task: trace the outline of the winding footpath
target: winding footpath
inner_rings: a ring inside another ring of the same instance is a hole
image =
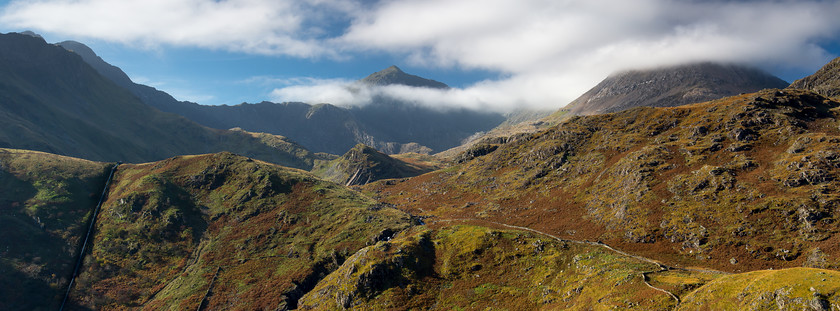
[[[571,243],[585,245],[598,246],[619,254],[625,256],[633,258],[642,261],[657,265],[661,270],[651,271],[641,273],[644,284],[653,289],[669,295],[679,305],[681,301],[678,296],[667,290],[656,287],[649,283],[649,278],[648,274],[674,270],[703,273],[731,274],[730,273],[721,271],[705,269],[687,268],[678,267],[666,265],[653,259],[637,255],[632,254],[619,250],[599,241],[595,242],[586,240],[580,240],[564,239],[549,233],[526,227],[507,224],[499,222],[487,220],[471,218],[458,218],[454,219],[449,219],[431,220],[430,223],[447,222],[454,222],[458,221],[465,222],[469,221],[474,222],[482,222],[489,223],[513,229],[531,232],[548,237],[560,242]]]

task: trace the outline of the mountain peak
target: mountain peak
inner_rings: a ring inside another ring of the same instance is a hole
[[[372,74],[361,80],[363,84],[380,86],[391,85],[403,85],[417,87],[422,87],[442,89],[447,89],[449,86],[441,82],[405,73],[398,67],[394,65],[378,72]]]
[[[720,64],[708,62],[701,62],[647,70],[632,70],[611,75],[593,88],[568,105],[565,109],[576,115],[587,115],[616,112],[640,106],[659,107],[670,107],[702,102],[743,93],[749,93],[768,88],[784,88],[788,83],[761,70],[750,67],[732,64]]]
[[[29,36],[42,39],[44,38],[40,35],[32,31],[26,30],[27,31],[20,32],[20,34]]]
[[[389,67],[379,72],[386,73],[404,73],[400,68],[395,65],[393,65]]]
[[[56,44],[62,47],[81,56],[87,61],[89,57],[90,58],[94,58],[99,57],[92,49],[86,45],[80,42],[69,40],[61,42]]]

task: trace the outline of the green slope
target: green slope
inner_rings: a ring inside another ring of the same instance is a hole
[[[837,294],[840,289],[840,272],[830,270],[807,268],[794,268],[778,270],[764,270],[722,277],[698,289],[685,297],[683,303],[679,306],[679,310],[833,310],[840,307],[840,298]]]
[[[321,278],[342,263],[345,258],[366,245],[409,226],[411,221],[408,215],[393,209],[379,207],[376,202],[337,185],[319,180],[305,172],[281,167],[227,153],[178,157],[154,163],[120,166],[98,220],[91,254],[86,258],[83,272],[71,296],[73,302],[94,309],[144,308],[157,309],[196,309],[210,289],[205,302],[210,309],[248,310],[294,306],[298,298]]]
[[[301,300],[301,309],[334,310],[346,308],[357,310],[398,310],[435,308],[447,310],[528,310],[589,309],[596,305],[601,309],[669,310],[677,304],[669,295],[645,285],[641,273],[648,271],[658,271],[659,266],[622,256],[600,247],[555,241],[549,238],[519,231],[493,229],[474,226],[451,226],[436,230],[418,229],[402,233],[397,239],[381,242],[363,249],[351,257],[337,270],[328,276]]]
[[[267,309],[362,310],[450,309],[551,310],[561,309],[714,310],[816,309],[836,307],[837,271],[812,268],[759,271],[729,275],[693,269],[664,271],[655,261],[623,254],[595,242],[557,239],[545,233],[525,231],[483,219],[443,220],[427,219],[429,226],[414,226],[410,216],[338,185],[318,180],[305,172],[226,153],[178,157],[140,165],[124,164],[118,169],[97,222],[92,246],[70,298],[70,309],[92,310],[135,309],[159,310],[210,309],[241,310]],[[7,191],[0,193],[2,252],[0,268],[9,281],[0,286],[0,308],[7,310],[55,310],[62,296],[86,218],[94,205],[110,165],[31,151],[3,149],[0,153],[0,182]],[[835,267],[833,249],[811,250],[802,264],[817,267]]]

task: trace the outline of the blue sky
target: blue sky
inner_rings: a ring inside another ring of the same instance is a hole
[[[697,1],[675,0],[399,0],[377,1],[333,0],[9,0],[0,2],[0,32],[32,30],[51,42],[75,39],[92,47],[103,59],[123,69],[134,81],[162,89],[179,99],[214,105],[268,100],[363,104],[372,94],[347,91],[346,84],[391,65],[399,65],[404,71],[447,83],[456,88],[445,91],[399,88],[379,91],[432,105],[459,106],[503,111],[521,107],[558,109],[613,72],[701,61],[735,62],[758,66],[789,81],[803,77],[840,54],[840,1]]]

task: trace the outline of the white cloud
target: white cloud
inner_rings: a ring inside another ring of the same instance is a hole
[[[340,79],[325,79],[307,78],[275,80],[274,82],[285,86],[275,88],[271,93],[271,100],[278,102],[300,101],[312,104],[329,103],[341,106],[360,106],[368,104],[378,97],[394,99],[438,109],[466,108],[502,112],[508,111],[513,107],[543,109],[547,107],[557,108],[565,104],[556,102],[553,96],[541,90],[560,84],[575,84],[575,81],[564,81],[561,77],[529,76],[515,77],[499,81],[484,81],[467,88],[435,89],[400,85],[374,86],[361,85],[355,81]]]
[[[378,9],[358,19],[340,40],[359,49],[385,50],[412,53],[416,60],[427,64],[458,65],[466,67],[519,72],[539,69],[553,65],[563,68],[580,61],[604,63],[617,56],[623,63],[630,61],[645,64],[659,64],[662,60],[651,56],[662,55],[671,63],[703,57],[711,60],[740,61],[762,58],[800,57],[789,53],[808,50],[814,47],[803,44],[817,37],[827,37],[837,33],[840,23],[836,17],[840,10],[840,3],[833,1],[759,1],[739,2],[643,0],[633,1],[598,0],[580,1],[534,0],[461,0],[454,3],[449,0],[405,0],[387,2]],[[774,48],[792,46],[784,49],[785,55],[780,55]],[[611,47],[635,47],[628,50]]]
[[[415,65],[487,70],[500,73],[503,78],[447,91],[383,89],[400,97],[421,96],[424,103],[446,106],[457,105],[498,109],[520,106],[560,107],[577,97],[609,74],[619,70],[667,65],[698,61],[717,61],[814,70],[833,57],[815,43],[826,38],[836,38],[840,32],[840,2],[813,0],[736,1],[640,0],[394,0],[369,4],[353,0],[63,0],[20,1],[5,6],[0,18],[0,24],[79,37],[89,37],[133,45],[153,47],[163,45],[190,46],[239,52],[311,58],[324,57],[352,60],[353,56],[370,52],[396,55]],[[272,93],[273,99],[343,103],[359,103],[370,95],[346,89],[347,80],[303,80],[295,84],[283,85]]]
[[[351,81],[342,79],[295,78],[291,79],[275,80],[274,83],[284,84],[288,86],[275,89],[271,92],[271,100],[279,102],[304,102],[313,104],[324,103],[329,103],[341,106],[354,106],[363,105],[370,102],[372,97],[371,89],[358,86]]]
[[[177,0],[45,0],[39,1],[15,0],[5,7],[0,18],[2,24],[12,27],[27,28],[74,37],[93,38],[152,48],[162,45],[187,46],[262,54],[279,54],[300,57],[309,57],[334,54],[317,39],[325,32],[316,26],[317,21],[307,19],[318,14],[302,15],[308,11],[343,12],[342,2],[278,0]]]

